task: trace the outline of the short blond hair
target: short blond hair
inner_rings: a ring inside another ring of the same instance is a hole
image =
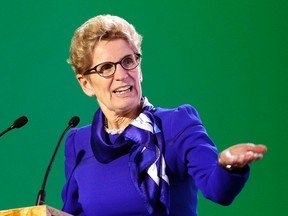
[[[137,33],[133,25],[129,23],[124,19],[117,16],[107,15],[99,15],[88,20],[76,30],[72,39],[70,49],[70,55],[67,61],[72,67],[72,68],[76,74],[82,74],[92,66],[92,54],[95,47],[100,40],[106,40],[123,39],[127,41],[131,46],[135,53],[141,54],[141,50],[142,36]]]

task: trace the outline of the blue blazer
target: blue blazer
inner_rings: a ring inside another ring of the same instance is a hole
[[[170,185],[170,209],[171,215],[197,216],[198,188],[203,193],[204,197],[222,205],[229,205],[242,189],[249,176],[249,167],[247,166],[239,172],[230,172],[222,168],[218,163],[218,153],[216,147],[209,137],[204,127],[196,110],[191,105],[183,105],[174,109],[169,109],[157,108],[154,115],[162,131],[165,142],[165,148],[164,157],[166,162]],[[65,166],[66,182],[62,192],[62,196],[64,204],[62,210],[74,215],[100,216],[111,215],[149,215],[141,198],[131,180],[128,163],[129,158],[127,154],[120,157],[108,163],[100,163],[95,157],[91,148],[91,125],[71,130],[67,137],[65,149]],[[118,135],[109,135],[112,143]],[[103,124],[101,121],[97,124]]]

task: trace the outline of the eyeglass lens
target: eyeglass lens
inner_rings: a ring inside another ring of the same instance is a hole
[[[108,62],[100,64],[95,68],[96,71],[99,75],[104,77],[113,75],[115,73],[117,64],[120,64],[123,68],[127,70],[131,70],[135,68],[139,65],[139,57],[141,56],[134,54],[126,56],[118,62],[114,63],[112,62]]]

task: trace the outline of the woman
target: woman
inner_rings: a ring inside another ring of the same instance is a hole
[[[76,30],[71,44],[69,61],[84,92],[89,96],[95,96],[100,107],[95,114],[92,124],[81,128],[71,130],[67,138],[65,153],[66,183],[63,189],[62,195],[64,203],[63,210],[74,215],[197,215],[197,190],[200,189],[206,198],[223,205],[229,205],[242,189],[249,175],[249,163],[262,158],[262,154],[266,152],[266,147],[262,145],[246,144],[240,144],[233,146],[218,154],[215,146],[208,136],[196,110],[191,105],[183,105],[174,109],[155,108],[142,93],[141,87],[142,73],[140,65],[141,61],[141,44],[142,38],[128,22],[117,16],[101,15],[89,20]]]

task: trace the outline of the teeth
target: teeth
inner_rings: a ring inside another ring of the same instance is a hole
[[[125,88],[121,88],[117,90],[114,91],[115,93],[122,94],[131,90],[131,87],[127,87]]]

